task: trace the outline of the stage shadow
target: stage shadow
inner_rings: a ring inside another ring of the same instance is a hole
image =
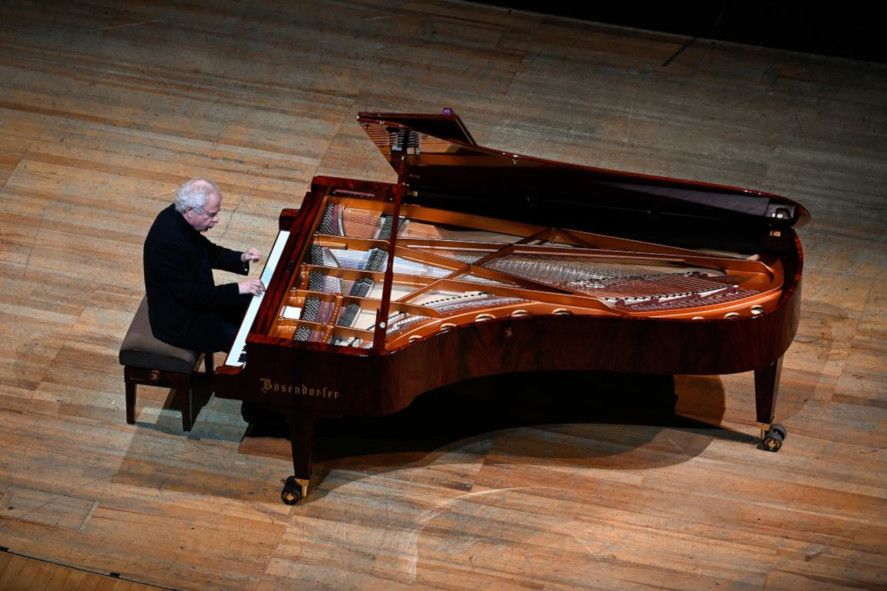
[[[354,456],[413,451],[430,451],[451,443],[509,429],[582,423],[587,424],[655,424],[673,421],[676,400],[673,377],[572,372],[511,374],[463,382],[435,390],[418,397],[407,409],[391,415],[376,417],[351,417],[319,422],[316,434],[317,460],[328,460]],[[533,450],[522,450],[521,454],[533,454]],[[540,450],[538,457],[548,456]]]
[[[705,377],[679,378],[680,389],[677,393],[673,376],[580,372],[535,372],[503,375],[457,383],[421,395],[407,408],[391,415],[318,420],[315,429],[314,461],[309,502],[320,499],[339,485],[370,475],[405,467],[464,460],[464,453],[450,454],[453,450],[479,454],[494,453],[498,461],[607,468],[640,469],[681,462],[702,452],[714,438],[754,444],[754,437],[719,427],[725,409],[723,388],[719,379]],[[252,425],[239,449],[246,454],[289,456],[286,424],[282,421]],[[634,450],[648,446],[665,429],[683,433],[678,442],[671,436],[667,451],[636,454],[628,461],[619,460]],[[337,470],[336,484],[324,481],[332,470]]]
[[[577,372],[506,374],[458,383],[423,394],[404,410],[387,416],[329,419],[316,421],[311,494],[302,503],[315,502],[340,486],[381,473],[447,463],[484,462],[629,470],[680,463],[699,454],[716,438],[752,444],[757,438],[720,427],[725,407],[723,386],[719,377],[679,377],[677,390],[673,376]],[[278,460],[291,461],[287,424],[282,418],[248,427],[241,421],[238,401],[210,398],[209,383],[198,381],[193,404],[201,409],[190,434],[182,433],[178,400],[167,399],[155,422],[139,418],[139,429],[114,481],[243,499],[269,499],[279,494],[281,482],[291,473]],[[195,451],[184,443],[188,440],[206,440],[206,445]],[[259,460],[261,456],[275,458],[272,462]],[[232,443],[239,452],[231,455]]]

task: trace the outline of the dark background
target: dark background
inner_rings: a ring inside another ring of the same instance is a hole
[[[641,29],[783,49],[815,54],[887,63],[887,43],[884,32],[883,17],[875,16],[874,2],[863,4],[858,2],[826,3],[787,1],[715,1],[703,3],[663,2],[656,3],[615,1],[604,3],[575,0],[534,1],[530,0],[470,0],[525,11],[562,16]]]

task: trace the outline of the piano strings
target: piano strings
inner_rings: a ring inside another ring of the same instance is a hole
[[[632,250],[633,242],[555,228],[538,228],[521,224],[487,224],[481,216],[453,224],[449,213],[415,206],[397,221],[399,244],[392,259],[394,279],[385,347],[394,348],[460,324],[506,317],[552,314],[644,315],[705,319],[707,314],[759,314],[778,296],[782,275],[777,265],[748,260],[738,254],[712,254],[643,243],[644,249]],[[313,236],[313,241],[289,290],[291,295],[280,311],[274,334],[298,341],[367,348],[373,345],[372,331],[381,301],[381,280],[389,262],[390,238],[394,220],[383,203],[330,196]]]

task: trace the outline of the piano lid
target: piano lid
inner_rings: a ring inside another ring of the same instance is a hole
[[[371,139],[397,171],[404,156],[406,173],[400,180],[407,185],[407,200],[413,203],[459,210],[480,215],[500,216],[505,213],[516,219],[538,223],[563,223],[564,215],[584,228],[620,227],[633,228],[636,224],[680,227],[737,228],[766,231],[804,224],[810,216],[805,208],[792,200],[777,195],[733,187],[630,173],[552,161],[478,146],[460,118],[449,108],[441,114],[360,113],[358,119]],[[548,221],[548,215],[558,217]]]

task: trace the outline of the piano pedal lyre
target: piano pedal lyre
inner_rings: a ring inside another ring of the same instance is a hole
[[[290,505],[294,505],[301,499],[307,496],[309,480],[305,479],[301,479],[294,476],[290,476],[286,480],[283,488],[281,492],[281,498],[284,503]]]
[[[769,451],[778,452],[787,436],[787,429],[782,425],[777,423],[767,424],[763,424],[759,423],[761,434],[759,448]]]

